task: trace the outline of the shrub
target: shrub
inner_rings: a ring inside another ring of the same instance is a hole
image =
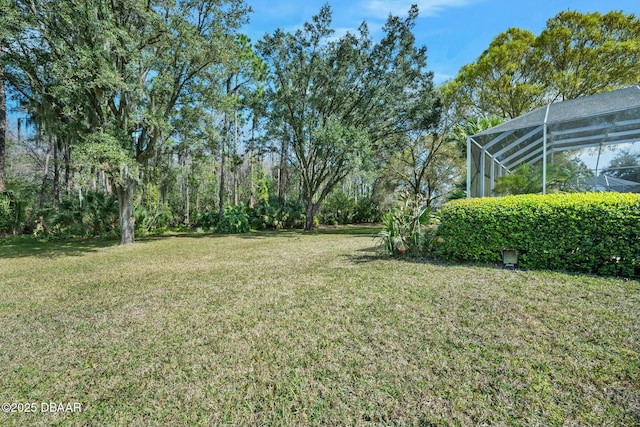
[[[373,223],[381,221],[382,215],[378,206],[370,197],[364,197],[359,199],[355,207],[355,212],[353,218],[353,222],[358,224],[369,223]]]
[[[220,233],[229,234],[246,233],[250,231],[248,215],[244,212],[244,208],[241,206],[225,206],[222,218],[216,227],[216,232]]]
[[[208,230],[215,228],[217,224],[218,220],[218,211],[210,210],[206,210],[198,213],[196,222],[195,226],[203,229]]]
[[[384,227],[378,235],[387,254],[391,255],[400,254],[406,254],[414,256],[425,256],[432,250],[435,237],[435,231],[433,224],[435,218],[424,197],[420,196],[414,198],[405,193],[401,195],[403,202],[383,216]]]
[[[59,237],[95,237],[99,236],[114,237],[119,233],[118,208],[117,198],[113,195],[100,192],[90,191],[81,197],[67,197],[59,204],[57,212],[51,216],[48,232]]]
[[[254,229],[263,230],[271,228],[276,228],[274,224],[277,211],[275,207],[269,204],[268,200],[261,199],[256,203],[254,207],[247,210],[250,224]]]
[[[165,205],[153,206],[148,209],[145,206],[141,205],[136,207],[134,212],[135,216],[135,222],[136,230],[143,234],[163,232],[167,230],[174,218],[170,207]]]
[[[506,247],[517,249],[519,253],[519,265],[523,267],[584,272],[605,275],[638,276],[640,271],[640,195],[612,193],[576,193],[566,194],[509,196],[500,198],[467,199],[453,201],[443,206],[439,213],[442,222],[438,231],[439,240],[438,251],[446,259],[486,262],[501,262],[501,250]]]
[[[19,230],[24,219],[24,205],[13,191],[7,191],[5,192],[0,192],[0,234],[11,233],[15,233]]]
[[[304,208],[300,202],[293,200],[284,201],[276,196],[271,196],[268,200],[262,199],[252,208],[247,210],[251,226],[257,229],[280,229],[301,228],[304,224],[305,217],[304,212]]]
[[[355,215],[356,205],[354,198],[341,191],[334,191],[327,196],[323,203],[318,216],[320,223],[327,225],[342,225],[352,223]]]

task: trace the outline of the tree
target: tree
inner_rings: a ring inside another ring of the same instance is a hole
[[[423,135],[410,143],[404,150],[395,152],[387,164],[389,168],[391,177],[397,181],[400,186],[408,190],[409,194],[416,200],[422,195],[427,206],[431,205],[439,199],[446,197],[449,192],[455,189],[456,180],[460,176],[462,161],[457,152],[455,144],[443,136],[431,135]]]
[[[467,119],[463,124],[456,123],[449,135],[450,140],[455,143],[457,150],[461,157],[466,157],[467,151],[467,138],[474,135],[499,125],[506,120],[496,116],[491,116],[489,117],[479,117]]]
[[[467,159],[467,138],[502,123],[506,120],[495,116],[490,117],[477,117],[472,119],[468,119],[461,123],[455,123],[450,131],[446,133],[447,141],[454,146],[457,154],[460,159]],[[458,199],[466,197],[467,193],[467,170],[462,175],[462,179],[458,181],[456,189],[451,192],[448,197],[450,199]],[[476,168],[476,174],[479,174],[479,168]]]
[[[5,67],[4,63],[7,38],[8,23],[6,17],[7,13],[3,12],[3,15],[0,19],[0,194],[6,191],[5,177],[4,173],[5,169],[6,145],[7,126],[6,95],[6,88]],[[7,0],[0,0],[0,7],[4,10],[8,10],[9,5]]]
[[[6,94],[5,89],[4,66],[0,65],[0,194],[6,191],[4,175],[5,163],[6,141],[7,126],[6,125]],[[0,43],[0,64],[3,56],[3,48]]]
[[[132,243],[134,239],[133,201],[140,170],[151,163],[171,133],[171,118],[183,102],[192,102],[196,95],[192,90],[202,74],[213,67],[225,64],[233,50],[233,34],[245,20],[247,9],[242,0],[207,0],[196,2],[184,0],[133,0],[126,2],[99,1],[78,3],[71,0],[37,3],[27,0],[12,0],[26,24],[24,31],[14,34],[9,46],[13,80],[20,91],[29,98],[39,100],[45,99],[58,106],[58,122],[64,123],[66,133],[72,135],[85,160],[102,169],[111,176],[119,203],[121,243]]]
[[[463,66],[456,78],[442,87],[443,95],[453,107],[458,117],[465,119],[480,116],[495,116],[509,119],[517,117],[533,108],[543,105],[545,100],[545,89],[536,79],[536,66],[532,58],[535,36],[529,31],[516,28],[511,28],[493,39],[487,50],[482,53],[476,62]]]
[[[633,14],[625,14],[621,11],[612,11],[606,14],[601,14],[597,12],[584,14],[576,11],[567,10],[560,13],[548,21],[546,27],[535,41],[535,60],[540,68],[538,81],[548,89],[550,98],[554,100],[566,100],[611,90],[638,83],[640,79],[640,69],[637,65],[640,61],[640,19]]]
[[[628,149],[624,149],[619,152],[610,162],[607,168],[603,170],[603,174],[635,182],[640,182],[640,153],[635,153]]]
[[[454,79],[443,86],[442,95],[449,108],[448,113],[460,123],[469,118],[495,115],[507,119],[514,118],[550,102],[566,100],[636,84],[640,81],[640,69],[637,65],[640,60],[640,19],[634,15],[621,12],[610,12],[606,14],[564,11],[547,21],[547,27],[537,36],[526,30],[511,28],[497,36],[475,62],[465,65]]]
[[[277,128],[273,135],[275,139],[286,142],[290,151],[289,160],[300,174],[302,183],[302,196],[306,213],[305,230],[313,228],[313,218],[327,194],[369,155],[386,145],[403,141],[398,137],[414,129],[428,129],[435,126],[439,112],[432,80],[432,73],[426,72],[426,48],[415,48],[415,39],[411,31],[418,15],[417,7],[412,7],[406,19],[390,16],[384,28],[385,35],[379,43],[372,42],[365,22],[360,27],[357,34],[348,33],[336,40],[332,38],[330,6],[325,5],[317,16],[294,34],[286,33],[281,30],[266,36],[258,45],[258,50],[269,66],[273,81],[268,94],[269,112],[273,121],[285,125]]]
[[[219,191],[219,208],[218,219],[222,220],[224,208],[224,195],[227,160],[231,160],[230,171],[234,173],[233,185],[234,205],[238,205],[237,176],[237,171],[242,162],[242,158],[238,155],[239,131],[241,124],[240,110],[255,102],[254,99],[262,89],[261,84],[266,76],[266,67],[263,61],[256,54],[249,38],[244,35],[236,36],[234,54],[225,68],[224,87],[223,92],[225,101],[222,106],[223,120],[220,148]]]

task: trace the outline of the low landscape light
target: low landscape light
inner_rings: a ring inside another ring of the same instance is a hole
[[[502,251],[502,258],[504,267],[513,268],[517,265],[518,261],[518,253],[516,249],[508,248],[503,248]]]

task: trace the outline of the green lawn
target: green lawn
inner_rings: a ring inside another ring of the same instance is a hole
[[[631,426],[640,424],[640,282],[543,272],[508,271],[497,268],[408,262],[383,257],[371,236],[375,229],[349,228],[315,233],[279,232],[229,236],[197,235],[148,239],[122,248],[111,242],[33,243],[0,243],[0,403],[36,404],[36,413],[0,413],[0,425],[391,425],[592,425]],[[81,403],[82,412],[43,412],[43,403]]]

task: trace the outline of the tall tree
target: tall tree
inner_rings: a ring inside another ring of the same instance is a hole
[[[544,103],[545,95],[544,87],[537,80],[536,65],[532,58],[535,35],[529,31],[516,28],[511,28],[493,39],[487,50],[482,53],[476,62],[463,66],[455,79],[443,86],[442,91],[447,103],[452,105],[461,121],[480,116],[495,116],[509,119],[514,118]]]
[[[242,162],[242,158],[238,155],[239,139],[239,130],[242,125],[242,110],[254,103],[253,99],[261,90],[261,86],[266,75],[266,66],[260,57],[256,55],[250,39],[244,35],[238,35],[235,40],[235,46],[234,54],[225,68],[224,83],[224,101],[220,108],[223,115],[223,122],[221,136],[220,148],[219,189],[219,220],[222,219],[224,207],[225,183],[228,172],[233,172],[233,186],[234,204],[237,204],[237,171]],[[226,166],[230,166],[228,171]],[[226,163],[230,160],[230,164]]]
[[[535,41],[536,62],[540,65],[539,81],[549,90],[552,99],[561,101],[606,91],[638,83],[640,78],[640,19],[633,14],[626,14],[620,11],[612,11],[606,14],[594,13],[583,13],[567,10],[560,13],[548,21],[546,27]]]
[[[450,106],[447,113],[461,123],[472,117],[497,116],[506,119],[514,118],[545,104],[597,93],[639,83],[640,79],[640,69],[637,65],[640,61],[640,19],[634,15],[621,12],[610,12],[606,14],[563,11],[548,21],[545,29],[537,36],[526,30],[512,28],[497,36],[475,62],[465,65],[453,80],[443,85],[442,92],[445,104]]]
[[[222,66],[228,61],[235,32],[244,21],[248,9],[241,0],[206,0],[200,1],[176,0],[134,0],[123,2],[101,0],[80,3],[70,0],[36,3],[30,0],[12,0],[27,23],[27,28],[19,34],[15,34],[10,47],[15,74],[22,77],[23,82],[49,82],[46,87],[30,85],[28,89],[60,105],[61,118],[77,136],[78,150],[84,153],[86,159],[110,174],[119,201],[121,244],[134,242],[133,200],[140,168],[144,168],[158,155],[163,144],[171,134],[171,117],[183,103],[193,100],[192,88],[203,73],[215,66]],[[44,66],[48,71],[47,79],[40,78]],[[42,61],[34,66],[34,60]]]
[[[8,35],[8,21],[7,19],[8,13],[3,12],[2,17],[0,17],[0,193],[5,192],[6,189],[4,173],[5,169],[6,144],[7,124],[6,95],[6,89],[5,66],[4,62],[5,58],[5,53]],[[0,0],[0,8],[4,11],[8,12],[9,6],[8,0]]]
[[[463,162],[458,153],[454,142],[442,136],[434,135],[422,135],[409,143],[403,151],[395,151],[387,163],[390,176],[397,181],[400,186],[408,190],[411,196],[417,200],[422,196],[425,203],[429,206],[447,196],[449,192],[454,190],[461,171]]]
[[[4,50],[0,43],[0,193],[5,192],[6,188],[4,176],[5,164],[6,140],[6,135],[7,131],[6,120],[7,116],[6,111],[6,95],[5,88],[4,67],[1,63]]]
[[[373,43],[365,22],[360,27],[357,34],[348,33],[336,40],[331,29],[331,8],[326,4],[316,16],[293,35],[278,29],[274,34],[265,36],[257,47],[269,66],[274,79],[269,94],[270,113],[284,125],[274,137],[290,146],[290,162],[299,172],[302,182],[302,196],[306,212],[305,230],[313,228],[313,217],[328,194],[362,161],[363,157],[389,143],[401,141],[398,137],[413,129],[434,127],[438,114],[431,73],[426,71],[426,47],[417,48],[412,30],[418,14],[417,6],[412,6],[406,19],[390,16],[384,28],[385,35],[379,43]]]

